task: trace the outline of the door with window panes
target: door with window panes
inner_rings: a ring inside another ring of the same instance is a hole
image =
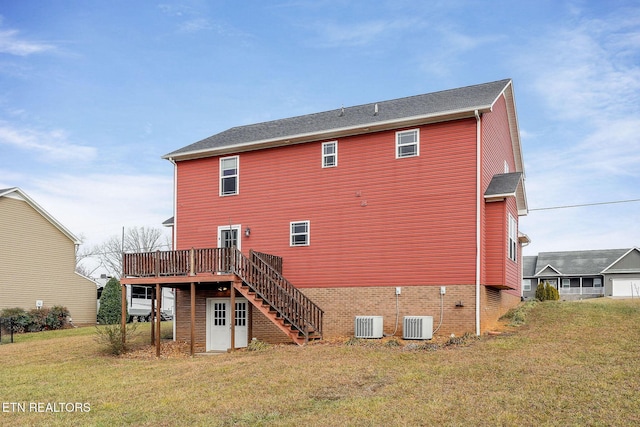
[[[227,351],[231,346],[231,303],[230,298],[208,298],[206,305],[206,351]],[[235,303],[235,348],[241,348],[246,347],[248,343],[248,301],[243,298],[236,298]]]

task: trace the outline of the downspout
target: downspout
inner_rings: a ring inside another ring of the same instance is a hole
[[[476,200],[476,264],[475,287],[475,297],[476,295],[475,309],[476,335],[480,336],[480,278],[481,274],[480,270],[481,266],[481,219],[480,215],[481,211],[481,131],[481,122],[478,110],[474,111],[476,122],[476,185],[477,189]]]
[[[177,242],[177,223],[176,219],[177,207],[177,165],[173,158],[167,158],[172,163],[174,167],[173,200],[173,207],[174,221],[172,231],[172,245],[171,250],[175,250]],[[176,320],[177,312],[176,299],[177,301],[176,293],[176,289],[174,288],[172,289],[173,299],[173,305],[172,309],[173,317],[173,341],[176,341],[177,332],[176,327],[177,322]]]

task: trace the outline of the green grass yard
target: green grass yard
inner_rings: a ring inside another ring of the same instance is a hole
[[[457,346],[446,346],[436,350],[410,349],[369,342],[364,345],[347,345],[337,342],[313,344],[306,347],[276,346],[260,351],[246,351],[203,357],[152,357],[154,349],[143,349],[122,357],[106,356],[94,339],[94,327],[17,336],[16,344],[0,344],[0,425],[46,425],[251,426],[313,426],[533,425],[640,425],[640,300],[599,299],[580,302],[541,302],[528,311],[526,323],[498,336],[489,336]],[[148,325],[141,325],[139,342],[148,338]],[[79,403],[80,410],[59,403]]]

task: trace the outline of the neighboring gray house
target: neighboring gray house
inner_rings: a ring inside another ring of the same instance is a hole
[[[558,289],[562,299],[579,299],[603,296],[624,297],[640,297],[640,249],[636,247],[629,249],[617,249],[553,252],[542,252],[535,256],[523,256],[523,296],[526,300],[535,298],[535,291],[538,284],[546,281]]]

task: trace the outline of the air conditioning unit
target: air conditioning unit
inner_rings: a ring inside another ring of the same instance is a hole
[[[432,339],[433,331],[433,316],[405,316],[403,319],[403,339],[410,339],[423,340]]]
[[[355,338],[382,338],[383,334],[383,316],[355,316]]]

